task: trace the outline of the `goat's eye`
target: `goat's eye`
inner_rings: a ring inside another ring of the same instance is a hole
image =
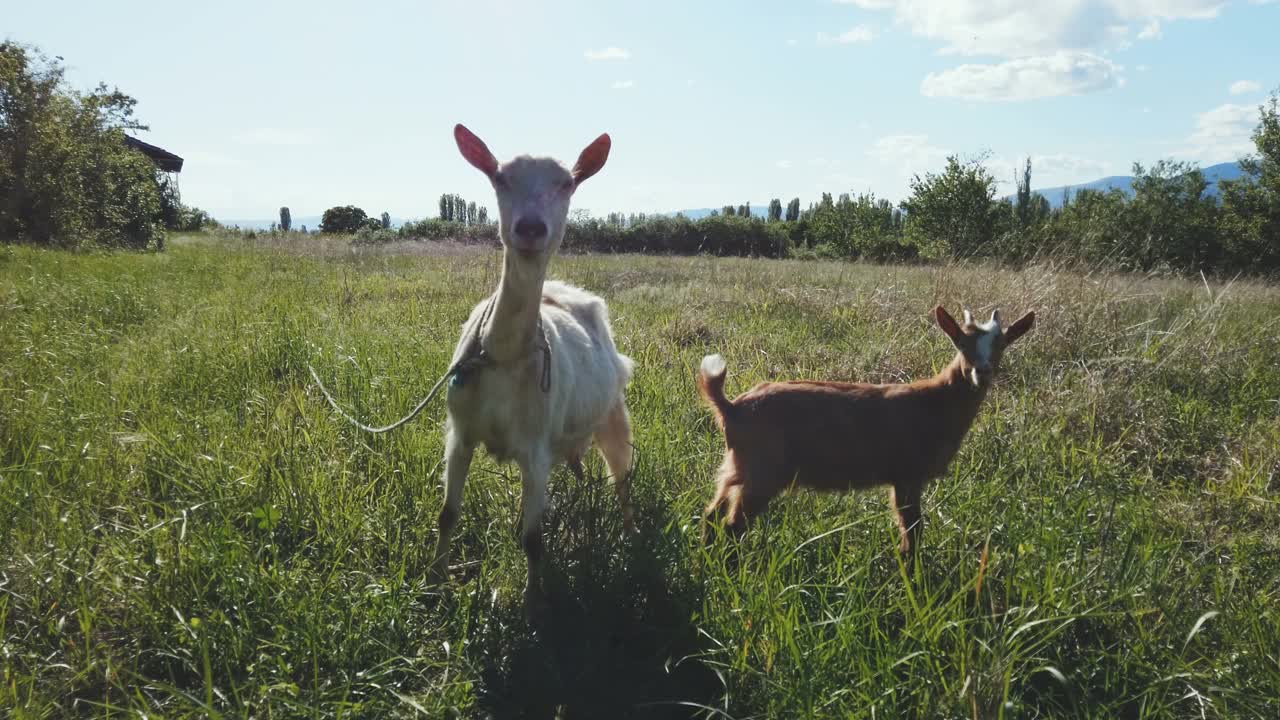
[[[575,182],[571,179],[563,182],[560,186],[560,190],[567,193],[572,191],[575,187]]]
[[[508,184],[504,176],[496,172],[492,177],[492,182],[496,188],[507,188]]]

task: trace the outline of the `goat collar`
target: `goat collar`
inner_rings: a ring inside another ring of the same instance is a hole
[[[491,297],[479,321],[475,326],[467,350],[454,366],[452,372],[451,387],[460,387],[464,385],[471,374],[487,367],[497,365],[496,360],[484,349],[482,339],[484,330],[491,318],[496,301],[496,295]],[[551,383],[551,349],[548,341],[540,312],[538,316],[538,332],[537,349],[543,353],[543,364],[540,388],[544,393],[549,392]]]

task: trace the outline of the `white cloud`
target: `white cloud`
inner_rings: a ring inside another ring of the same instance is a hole
[[[1107,162],[1069,154],[1061,154],[1033,155],[1032,160],[1033,173],[1041,173],[1053,177],[1067,176],[1075,178],[1086,177],[1091,178],[1108,174],[1111,165]]]
[[[821,32],[817,34],[817,42],[822,45],[839,44],[854,44],[870,42],[875,38],[875,32],[871,27],[864,25],[858,25],[838,35],[834,36]]]
[[[1151,32],[1152,24],[1182,20],[1202,20],[1216,17],[1224,4],[1223,0],[1097,0],[1093,2],[1061,2],[1054,0],[1005,1],[995,5],[985,0],[853,0],[851,4],[867,9],[891,9],[896,21],[917,35],[943,42],[942,52],[969,55],[992,55],[1014,58],[1046,55],[1066,50],[1095,52],[1120,46],[1138,32]]]
[[[921,134],[899,134],[880,138],[867,153],[871,157],[904,173],[921,172],[941,163],[949,153],[944,149],[931,144],[927,135]]]
[[[621,90],[630,89],[634,86],[634,81],[630,80],[618,80],[613,83],[612,88]]]
[[[1240,80],[1231,84],[1228,89],[1231,95],[1239,95],[1257,92],[1262,88],[1258,82],[1250,80]]]
[[[1251,135],[1258,122],[1258,110],[1255,106],[1229,103],[1196,115],[1196,130],[1186,139],[1186,147],[1176,154],[1207,163],[1224,162],[1234,160],[1255,150]]]
[[[625,49],[611,46],[598,50],[589,49],[585,51],[584,56],[588,61],[623,60],[628,60],[631,56],[630,52]]]
[[[1252,105],[1240,105],[1229,102],[1216,108],[1196,114],[1196,128],[1169,154],[1178,158],[1197,160],[1202,164],[1225,163],[1230,160],[1235,160],[1256,150],[1253,144],[1253,129],[1258,123],[1258,109]]]
[[[1049,56],[1016,59],[997,64],[968,64],[937,73],[929,73],[921,83],[921,93],[930,97],[948,97],[973,100],[1014,101],[1092,92],[1122,85],[1121,67],[1102,57],[1086,53],[1059,52]]]
[[[776,162],[776,166],[781,169],[788,169],[793,166],[793,162],[789,160],[779,160]]]
[[[242,144],[256,145],[299,146],[312,145],[320,142],[320,133],[314,129],[261,127],[244,130],[233,137],[234,141]]]
[[[1136,71],[1144,73],[1149,70],[1149,66],[1144,64],[1140,64],[1135,67]]]
[[[1071,185],[1094,180],[1112,174],[1112,166],[1108,162],[1066,153],[1031,155],[1033,188],[1041,188],[1059,185]],[[1019,156],[1011,158],[992,158],[985,163],[1001,188],[1016,188],[1016,178],[1020,178],[1024,167],[1026,156]]]
[[[1108,51],[1126,48],[1136,39],[1156,41],[1162,36],[1165,24],[1182,20],[1206,20],[1218,17],[1226,0],[1020,0],[833,0],[837,3],[890,12],[895,22],[915,35],[939,42],[940,55],[983,55],[1003,59],[1003,63],[965,65],[926,76],[920,89],[929,96],[980,99],[1023,100],[1096,91],[1124,85],[1118,66],[1103,57]]]

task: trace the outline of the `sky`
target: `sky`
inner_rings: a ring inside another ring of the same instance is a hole
[[[406,2],[84,2],[0,0],[0,36],[64,57],[71,83],[82,90],[106,81],[138,99],[137,116],[152,129],[139,137],[183,156],[182,199],[224,220],[272,219],[283,204],[298,218],[346,203],[404,218],[432,216],[440,193],[455,193],[493,207],[489,182],[459,156],[451,134],[454,123],[467,124],[503,160],[524,153],[556,156],[568,165],[601,131],[610,133],[614,145],[606,168],[578,190],[573,207],[591,212],[659,212],[800,197],[805,206],[823,192],[868,192],[897,201],[906,195],[911,175],[939,169],[948,155],[985,156],[1003,191],[1012,193],[1014,166],[1031,156],[1034,186],[1082,183],[1167,157],[1210,165],[1248,153],[1259,104],[1280,85],[1280,3],[1275,0],[839,0],[634,2],[481,0]]]

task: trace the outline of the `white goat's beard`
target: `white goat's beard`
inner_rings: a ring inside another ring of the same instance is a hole
[[[970,368],[970,378],[974,387],[981,388],[980,376],[976,368]]]

